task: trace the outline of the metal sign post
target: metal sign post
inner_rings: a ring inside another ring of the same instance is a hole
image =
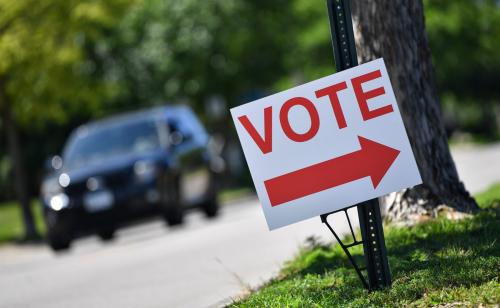
[[[327,217],[332,213],[321,215],[321,219],[333,234],[345,252],[360,278],[365,287],[371,290],[373,290],[391,286],[391,276],[388,262],[379,203],[377,199],[373,199],[356,205],[358,213],[360,227],[362,237],[361,241],[356,240],[346,208],[344,211],[347,218],[354,241],[353,243],[347,245],[343,243],[328,222]],[[331,31],[334,54],[337,71],[341,71],[358,65],[353,29],[350,5],[350,0],[327,0],[327,4]],[[358,266],[348,250],[348,248],[363,244],[366,268],[361,268]],[[368,282],[362,273],[363,269],[367,271]]]

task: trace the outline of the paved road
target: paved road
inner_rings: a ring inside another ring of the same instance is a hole
[[[477,147],[467,146],[463,146],[453,149],[452,152],[460,176],[467,188],[472,194],[480,192],[488,188],[491,184],[500,182],[500,143],[496,143],[496,144]]]
[[[225,204],[222,216],[216,220],[207,222],[200,214],[194,213],[188,217],[186,226],[178,229],[166,229],[162,221],[158,220],[121,230],[112,244],[103,244],[93,237],[76,241],[73,250],[66,254],[55,255],[44,246],[7,246],[0,249],[0,307],[198,307],[217,306],[242,292],[247,285],[256,286],[275,274],[283,262],[297,252],[297,248],[310,234],[329,241],[330,236],[318,219],[313,219],[268,233],[258,202],[253,197],[233,204]],[[454,150],[459,172],[467,186],[474,193],[493,183],[500,181],[500,144],[479,148],[460,148]],[[347,228],[344,219],[340,216],[333,219],[339,231],[346,232]]]

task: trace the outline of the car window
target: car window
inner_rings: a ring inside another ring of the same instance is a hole
[[[197,144],[202,145],[208,143],[208,135],[196,116],[190,109],[183,107],[178,109],[172,114],[168,118],[168,122],[169,128],[171,132],[179,132],[185,136],[190,136],[191,140]]]
[[[161,147],[157,124],[152,120],[142,120],[138,121],[130,121],[117,123],[107,124],[89,129],[85,128],[78,131],[75,136],[70,142],[64,154],[64,162],[66,167],[77,167],[89,163],[101,160],[105,160],[120,155],[139,154],[155,150]]]

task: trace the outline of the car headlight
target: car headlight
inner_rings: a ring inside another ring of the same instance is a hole
[[[67,195],[63,193],[60,193],[50,198],[50,200],[49,204],[52,209],[56,211],[58,211],[65,208],[69,205],[69,199]]]
[[[155,177],[156,175],[157,167],[154,161],[137,161],[134,165],[134,173],[137,179],[141,181],[146,181],[151,179]]]
[[[41,194],[43,198],[49,199],[53,196],[62,192],[62,188],[59,184],[59,182],[57,177],[53,177],[43,181],[43,182],[41,186]]]

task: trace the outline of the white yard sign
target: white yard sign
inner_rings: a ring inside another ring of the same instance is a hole
[[[231,112],[269,228],[274,229],[305,219],[337,210],[421,183],[420,176],[383,60],[379,59],[232,109]]]

